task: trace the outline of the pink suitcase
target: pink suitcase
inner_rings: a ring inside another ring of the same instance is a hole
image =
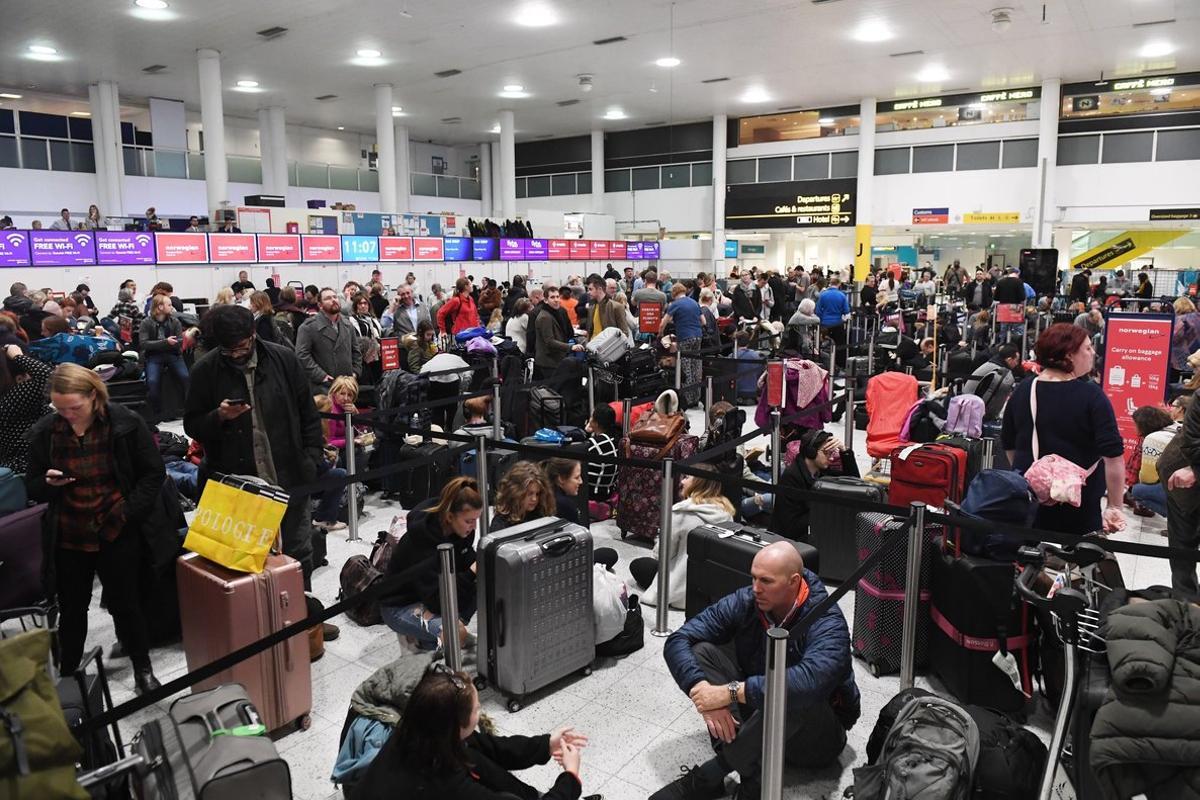
[[[189,671],[196,669],[307,616],[300,563],[285,555],[269,555],[263,572],[254,575],[224,568],[192,552],[178,558],[177,570],[183,643]],[[307,729],[312,705],[311,675],[307,635],[302,633],[192,687],[196,692],[235,682],[243,686],[269,729],[274,731],[293,723]]]

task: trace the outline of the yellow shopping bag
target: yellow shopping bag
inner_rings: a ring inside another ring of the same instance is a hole
[[[254,573],[262,572],[268,554],[279,533],[280,525],[287,507],[288,496],[277,487],[230,476],[213,476],[207,481],[195,515],[184,542],[184,547],[230,569]]]

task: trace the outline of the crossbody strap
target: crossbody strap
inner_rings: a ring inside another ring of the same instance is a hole
[[[1039,458],[1039,442],[1036,424],[1037,414],[1037,384],[1041,376],[1035,376],[1031,385],[1030,400],[1031,413],[1033,420],[1031,440],[1031,445],[1033,460],[1035,463]],[[1099,459],[1086,470],[1084,478],[1085,482],[1093,474],[1100,464],[1103,459]]]

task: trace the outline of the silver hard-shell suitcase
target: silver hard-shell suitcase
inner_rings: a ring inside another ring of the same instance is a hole
[[[594,338],[587,342],[586,347],[589,353],[602,364],[607,365],[615,363],[625,356],[629,349],[629,342],[619,328],[606,328]]]
[[[592,582],[593,546],[590,530],[557,518],[542,518],[499,531],[484,538],[479,545],[478,591],[481,603],[478,625],[480,646],[479,673],[506,695],[510,712],[520,710],[524,696],[575,672],[589,673],[595,652]]]

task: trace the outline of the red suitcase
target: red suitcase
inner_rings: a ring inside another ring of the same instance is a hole
[[[269,555],[263,573],[242,573],[222,567],[192,552],[178,558],[177,568],[183,643],[189,671],[196,669],[308,616],[300,563],[285,555]],[[307,637],[303,632],[192,687],[197,692],[234,682],[243,685],[269,730],[274,731],[294,722],[307,729],[312,705],[311,673]]]
[[[967,453],[959,448],[941,444],[932,443],[895,448],[891,454],[891,481],[889,487],[889,502],[894,505],[907,507],[912,501],[922,501],[931,506],[942,507],[947,499],[957,503],[962,501],[967,479]]]

